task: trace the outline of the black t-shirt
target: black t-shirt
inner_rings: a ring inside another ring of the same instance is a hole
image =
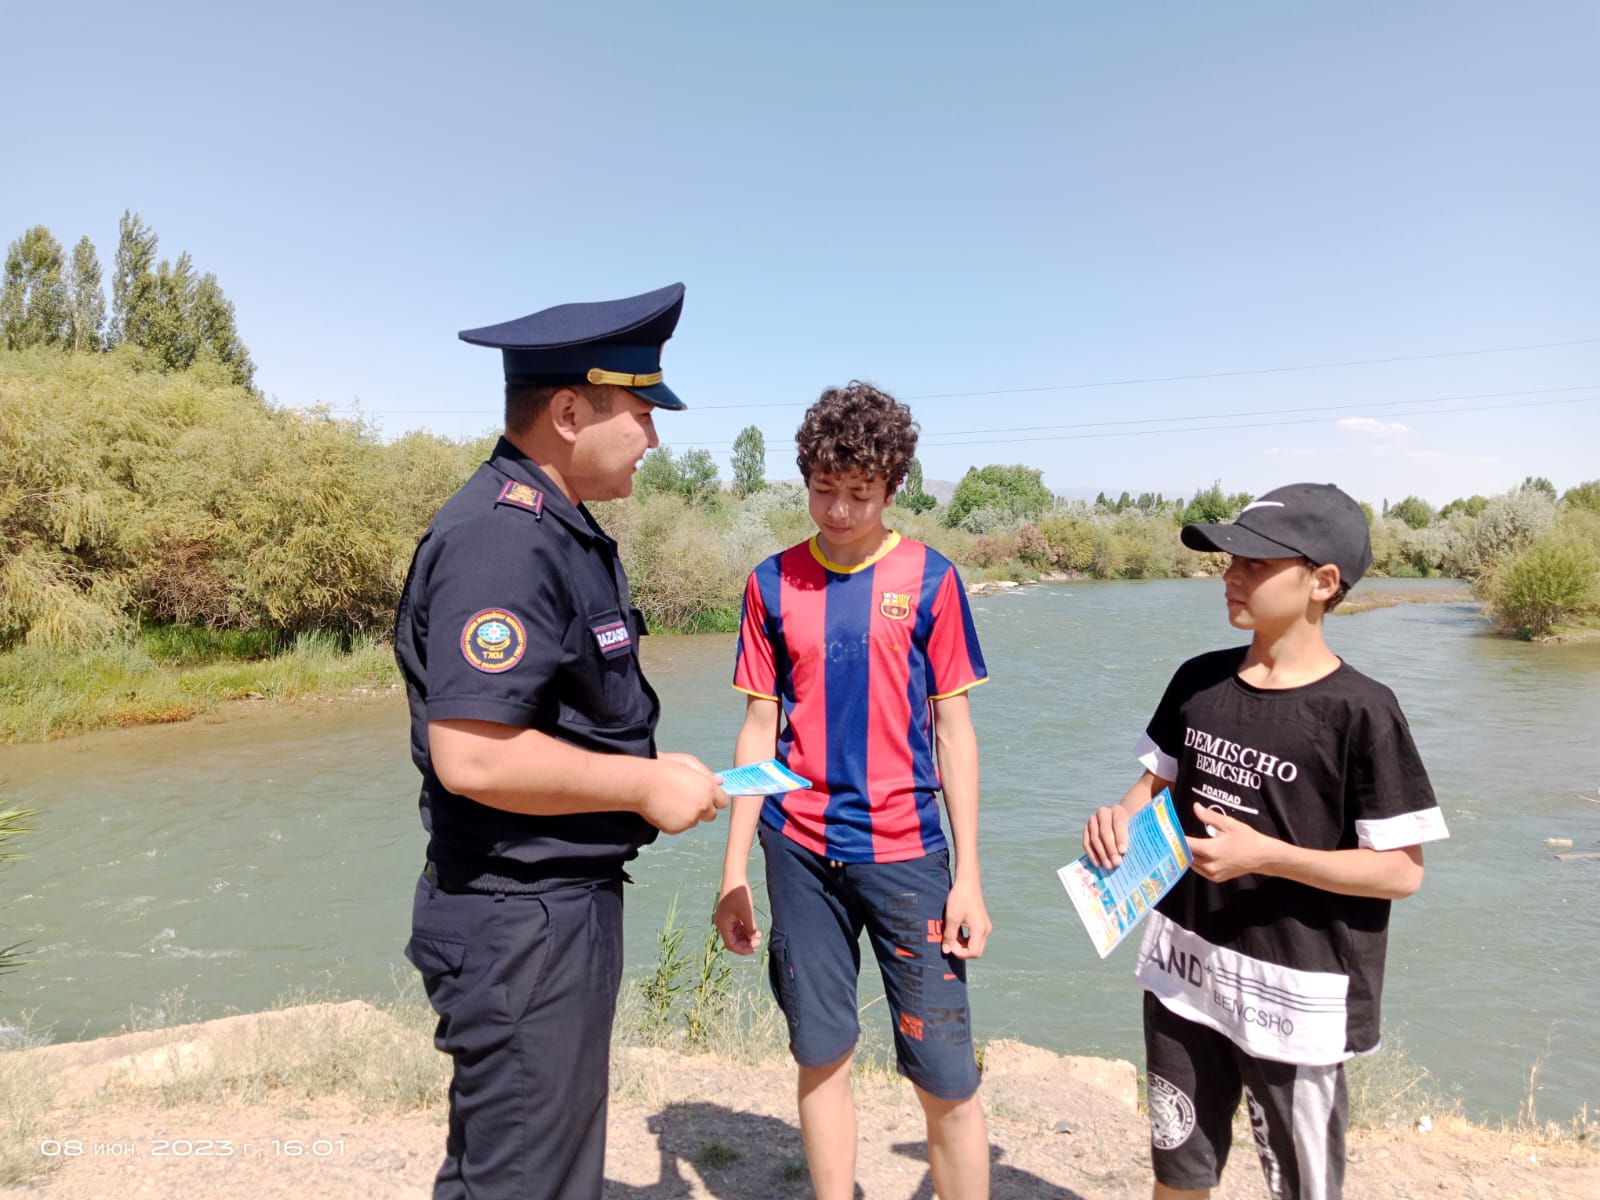
[[[646,632],[641,616],[632,606],[616,546],[584,508],[572,504],[529,459],[502,438],[489,461],[439,510],[416,551],[397,614],[395,646],[410,702],[412,755],[423,775],[420,803],[424,827],[430,832],[429,858],[453,878],[475,878],[484,873],[520,878],[549,873],[577,876],[612,872],[658,832],[638,815],[622,811],[537,817],[507,812],[452,793],[439,782],[429,759],[427,726],[431,720],[474,719],[539,730],[591,751],[652,757],[659,704],[638,663],[638,640]]]
[[[1207,836],[1193,805],[1218,809],[1268,835],[1311,850],[1398,849],[1448,835],[1399,703],[1388,688],[1343,664],[1321,680],[1293,689],[1261,690],[1238,678],[1246,647],[1204,654],[1183,664],[1172,679],[1138,749],[1143,764],[1171,782],[1175,808],[1187,836]],[[1215,884],[1190,870],[1156,908],[1144,937],[1136,974],[1173,1011],[1223,1032],[1251,1054],[1280,1061],[1325,1065],[1377,1046],[1379,1013],[1390,900],[1339,895],[1290,880],[1254,874]]]

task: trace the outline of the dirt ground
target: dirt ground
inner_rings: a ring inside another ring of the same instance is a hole
[[[292,1014],[279,1014],[272,1028],[254,1016],[24,1052],[51,1087],[55,1106],[30,1133],[25,1152],[39,1154],[40,1175],[4,1191],[61,1200],[102,1200],[107,1197],[227,1197],[267,1200],[310,1194],[321,1200],[426,1196],[444,1144],[441,1116],[371,1117],[346,1100],[163,1107],[150,1091],[171,1075],[214,1058],[219,1046],[255,1037],[282,1038]],[[622,1049],[616,1055],[604,1196],[613,1200],[802,1198],[810,1195],[794,1110],[792,1070],[784,1063],[751,1066],[664,1050]],[[1001,1200],[1140,1200],[1150,1192],[1144,1119],[1137,1110],[1135,1071],[1131,1063],[1064,1056],[1004,1040],[985,1049],[984,1094],[991,1139],[993,1194]],[[1600,1151],[1567,1143],[1550,1146],[1440,1118],[1429,1131],[1368,1131],[1353,1136],[1346,1194],[1358,1198],[1440,1196],[1510,1200],[1591,1200],[1600,1195]],[[920,1108],[904,1082],[876,1075],[858,1080],[858,1195],[875,1200],[933,1200]],[[1265,1200],[1265,1189],[1247,1137],[1237,1148],[1218,1198]],[[321,1024],[371,1022],[372,1010],[360,1003],[318,1007]]]

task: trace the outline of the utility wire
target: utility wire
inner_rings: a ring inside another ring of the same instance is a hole
[[[1339,419],[1332,417],[1311,417],[1291,420],[1193,426],[1157,429],[1137,429],[1011,438],[987,438],[955,441],[942,443],[919,438],[919,447],[984,446],[1027,442],[1077,440],[1178,434],[1222,430],[1243,430],[1287,426],[1320,424]],[[1556,405],[1590,403],[1600,399],[1598,395],[1538,401],[1519,404],[1484,405],[1453,410],[1443,414],[1438,410],[1420,410],[1390,414],[1395,416],[1418,415],[1447,415],[1516,409],[1520,410]],[[795,449],[794,443],[767,443],[767,452],[785,452]],[[684,449],[714,449],[732,443],[694,443],[684,445]]]
[[[905,401],[981,397],[1129,386],[1141,384],[1190,381],[1321,370],[1357,366],[1380,365],[1600,344],[1600,337],[1563,341],[1364,359],[1164,376],[1030,386],[982,391],[935,393],[899,397]],[[694,412],[768,408],[792,408],[810,405],[808,400],[743,404],[693,405]],[[469,407],[372,410],[377,415],[439,415],[494,408],[490,405]],[[353,411],[356,405],[329,406],[330,411]]]
[[[1383,410],[1411,405],[1423,405],[1580,391],[1600,390],[1600,383],[1551,388],[1455,395],[1399,400],[1310,406],[1285,409],[1258,409],[1229,412],[1032,426],[994,427],[965,430],[942,430],[924,431],[919,438],[920,444],[945,444],[932,441],[938,438],[965,438],[977,435],[1055,431],[1232,419],[1257,416],[1280,416],[1307,413]],[[1391,416],[1481,411],[1476,409],[1417,409],[1407,413],[1385,413]],[[703,448],[732,448],[732,441],[696,442]],[[1181,432],[1189,426],[1155,432]],[[1255,426],[1240,425],[1236,428],[1250,428]]]
[[[1379,365],[1593,344],[1600,343],[1600,337],[1576,340],[1380,358],[1222,371],[1216,372],[1018,387],[989,390],[922,394],[901,397],[904,401],[956,398],[972,398],[1128,386],[1144,384],[1218,379],[1372,365]],[[713,405],[695,406],[697,411],[732,409],[791,407],[809,404],[810,400],[753,404]]]

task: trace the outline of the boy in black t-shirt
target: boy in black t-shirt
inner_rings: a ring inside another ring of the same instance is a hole
[[[1082,841],[1093,862],[1114,867],[1127,849],[1127,818],[1169,786],[1195,862],[1149,917],[1135,972],[1143,987],[1155,1200],[1205,1196],[1217,1182],[1231,1146],[1231,1120],[1243,1094],[1272,1196],[1337,1200],[1341,1193],[1348,1108],[1342,1062],[1378,1048],[1380,998],[1390,900],[1414,893],[1423,876],[1422,843],[1448,836],[1404,717],[1390,689],[1343,664],[1324,641],[1323,618],[1372,563],[1367,523],[1360,506],[1333,485],[1295,484],[1272,491],[1246,507],[1232,525],[1188,524],[1181,534],[1186,546],[1233,555],[1223,578],[1229,622],[1252,633],[1250,646],[1201,655],[1178,668],[1136,750],[1146,771],[1120,802],[1091,816]]]

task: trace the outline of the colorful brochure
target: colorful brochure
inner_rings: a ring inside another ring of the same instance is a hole
[[[810,787],[812,782],[791,772],[776,759],[769,760],[740,767],[730,768],[720,772],[723,790],[729,795],[775,795]]]
[[[1059,869],[1058,874],[1101,959],[1107,956],[1173,886],[1193,861],[1168,789],[1164,788],[1153,801],[1131,817],[1128,826],[1128,851],[1117,868],[1107,869],[1094,865],[1086,855]]]

